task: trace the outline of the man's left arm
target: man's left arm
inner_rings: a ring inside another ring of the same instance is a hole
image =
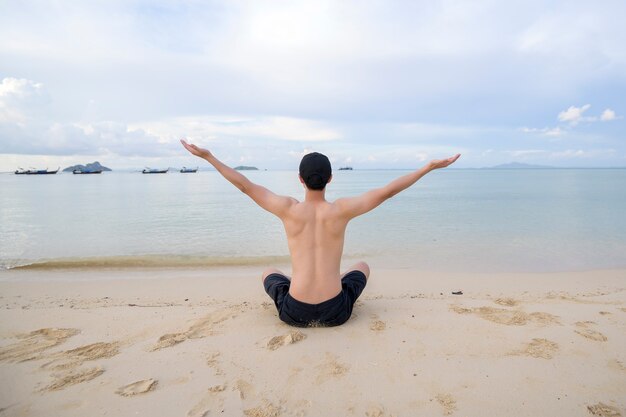
[[[226,165],[220,161],[209,151],[187,143],[181,139],[181,143],[190,153],[203,159],[210,163],[221,175],[249,197],[262,208],[272,213],[281,218],[285,213],[297,200],[290,197],[282,196],[276,194],[264,187],[254,183],[238,171]]]

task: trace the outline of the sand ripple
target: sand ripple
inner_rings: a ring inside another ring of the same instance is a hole
[[[79,333],[81,330],[69,328],[44,328],[16,336],[20,341],[0,349],[0,361],[22,362],[41,358],[42,352],[60,344],[69,338]]]

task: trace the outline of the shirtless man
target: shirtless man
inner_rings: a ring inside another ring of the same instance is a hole
[[[206,160],[225,178],[247,195],[262,208],[277,216],[282,222],[285,229],[292,262],[292,278],[272,267],[262,272],[263,287],[274,301],[281,320],[293,326],[305,327],[314,325],[329,326],[341,325],[349,319],[354,303],[364,289],[370,273],[369,266],[364,262],[355,263],[345,274],[340,274],[340,263],[343,250],[346,227],[350,220],[370,211],[388,199],[414,184],[423,176],[432,170],[449,166],[459,158],[460,154],[441,160],[434,160],[414,172],[400,177],[383,187],[374,189],[356,197],[341,198],[329,203],[325,198],[325,188],[332,178],[331,166],[327,157],[318,153],[305,154],[300,164],[299,178],[305,189],[305,200],[301,202],[291,197],[277,195],[264,187],[253,183],[239,172],[225,165],[207,150],[181,140],[184,147],[191,153]]]

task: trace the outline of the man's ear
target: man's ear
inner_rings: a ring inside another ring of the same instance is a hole
[[[301,183],[304,184],[304,181],[300,174],[299,173],[298,177]]]
[[[331,176],[330,176],[328,181],[327,184],[331,182],[333,178],[332,173]]]

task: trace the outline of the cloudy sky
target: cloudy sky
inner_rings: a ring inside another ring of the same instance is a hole
[[[28,166],[53,168],[97,160],[115,169],[196,165],[176,141],[181,137],[206,147],[230,165],[244,163],[270,169],[295,169],[302,154],[311,150],[327,153],[336,164],[349,164],[357,168],[413,168],[427,160],[462,152],[458,167],[480,167],[515,161],[560,166],[626,166],[626,3],[622,0],[595,2],[571,0],[483,1],[216,1],[118,0],[96,1],[0,1],[0,172]]]

